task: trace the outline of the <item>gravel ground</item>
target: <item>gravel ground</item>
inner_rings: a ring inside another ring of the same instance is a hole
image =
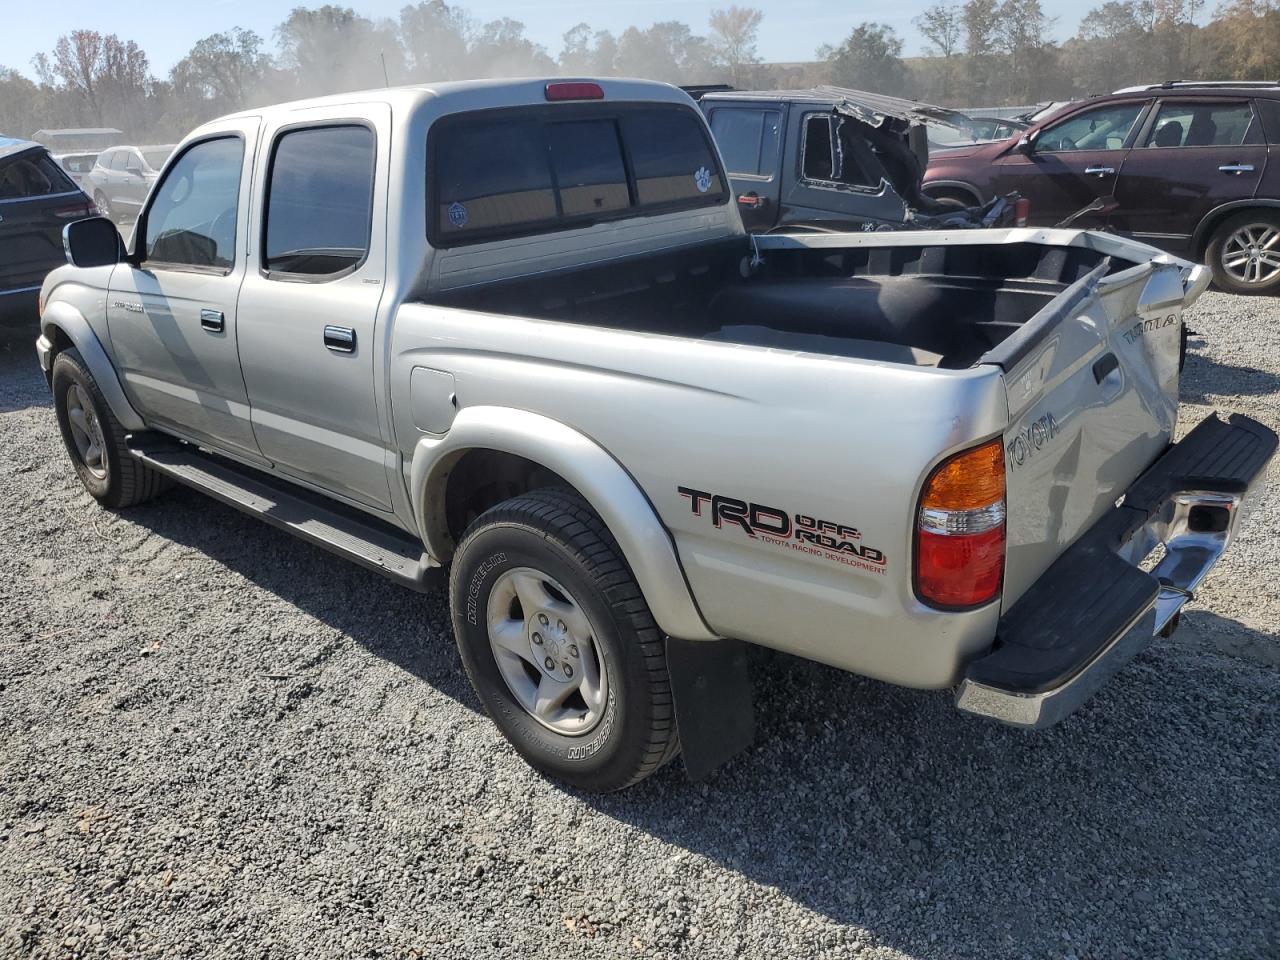
[[[765,651],[755,655],[759,743],[703,786],[686,783],[677,764],[623,795],[584,797],[539,778],[516,757],[481,713],[456,661],[442,590],[419,597],[186,490],[118,515],[99,509],[75,483],[26,337],[0,353],[0,957],[544,957],[1193,958],[1280,957],[1280,658],[1276,528],[1280,483],[1172,639],[1154,645],[1077,716],[1048,733],[1029,735],[959,717],[945,693],[908,692]],[[1211,293],[1200,302],[1184,390],[1188,423],[1213,405],[1280,424],[1280,304]]]

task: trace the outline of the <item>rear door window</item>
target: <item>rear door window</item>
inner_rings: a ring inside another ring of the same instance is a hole
[[[433,243],[441,247],[511,236],[559,230],[652,210],[725,201],[725,187],[709,139],[699,118],[686,108],[630,108],[590,104],[466,115],[443,119],[432,129],[429,180],[432,214],[429,220]]]
[[[1166,101],[1161,103],[1144,145],[1149,148],[1208,146],[1236,146],[1263,142],[1260,129],[1249,102],[1229,103],[1206,103]]]
[[[711,111],[710,124],[729,174],[771,177],[776,167],[780,143],[781,113],[775,110],[749,108],[723,107]]]
[[[272,274],[284,274],[299,278],[324,278],[349,273],[363,262],[369,249],[372,220],[376,146],[374,131],[362,125],[328,125],[287,131],[277,139],[268,174],[263,266]]]

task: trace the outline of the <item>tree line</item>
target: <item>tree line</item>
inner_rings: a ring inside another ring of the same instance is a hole
[[[1181,78],[1280,79],[1280,0],[1230,0],[1203,19],[1203,0],[1109,0],[1085,14],[1073,36],[1060,44],[1052,39],[1057,25],[1037,0],[939,0],[914,21],[929,45],[925,56],[906,58],[902,38],[884,23],[858,22],[840,43],[819,46],[812,61],[792,64],[763,63],[757,49],[764,16],[758,8],[733,6],[713,11],[702,33],[674,19],[613,33],[582,22],[566,32],[556,54],[528,38],[524,24],[509,17],[485,22],[445,0],[426,0],[403,8],[396,19],[371,19],[346,6],[296,7],[268,40],[238,27],[200,39],[164,77],[155,75],[146,52],[131,40],[88,30],[73,30],[31,61],[33,76],[0,66],[0,134],[29,137],[37,128],[112,125],[137,142],[168,140],[217,115],[271,102],[370,87],[430,81],[557,74],[644,77],[678,83],[728,83],[740,88],[797,87],[831,83],[952,105],[1028,104],[1104,92],[1127,84]]]

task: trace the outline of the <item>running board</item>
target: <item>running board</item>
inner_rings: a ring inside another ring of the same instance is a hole
[[[429,589],[428,573],[438,567],[417,538],[377,519],[276,478],[202,451],[195,446],[152,434],[134,434],[126,439],[133,456],[157,471],[241,511],[257,517],[304,540],[372,570],[416,591]]]

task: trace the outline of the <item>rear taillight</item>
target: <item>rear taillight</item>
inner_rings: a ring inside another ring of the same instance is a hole
[[[915,584],[918,597],[928,604],[948,608],[967,608],[987,603],[998,595],[1002,584],[1005,550],[1005,471],[1003,447],[998,439],[949,458],[932,473],[922,493],[917,519]]]
[[[1019,197],[1014,204],[1014,222],[1016,227],[1023,227],[1027,226],[1030,214],[1031,207],[1029,198],[1023,197]]]
[[[597,100],[604,99],[604,90],[598,83],[573,81],[574,82],[551,82],[546,84],[545,91],[545,97],[547,101],[583,100]]]
[[[93,215],[96,209],[92,203],[87,204],[83,203],[56,208],[52,212],[54,216],[60,219],[78,219]]]

